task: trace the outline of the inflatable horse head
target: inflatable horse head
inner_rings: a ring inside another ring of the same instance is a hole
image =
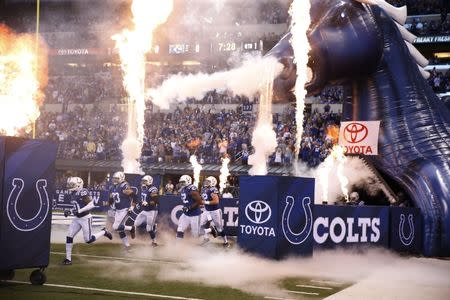
[[[345,101],[343,110],[344,120],[363,121],[381,120],[378,156],[371,156],[367,158],[384,175],[407,193],[417,207],[421,208],[424,219],[423,251],[427,255],[450,256],[450,114],[444,105],[434,93],[425,80],[429,75],[423,68],[429,63],[412,45],[415,37],[403,27],[406,17],[406,8],[396,8],[388,4],[383,0],[311,0],[311,24],[308,35],[311,46],[309,66],[313,75],[306,88],[311,95],[317,93],[328,83],[342,83],[351,86],[352,98]],[[285,70],[275,81],[276,94],[289,94],[295,83],[295,66],[293,62],[293,52],[289,44],[290,36],[288,33],[268,54],[276,57],[285,65]]]

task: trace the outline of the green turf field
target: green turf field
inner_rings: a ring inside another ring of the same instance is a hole
[[[63,266],[59,264],[64,257],[65,245],[61,244],[54,244],[51,249],[50,264],[46,271],[47,281],[44,286],[33,286],[27,283],[31,270],[17,270],[13,282],[0,282],[0,299],[29,299],[33,300],[46,299],[156,299],[264,299],[264,295],[258,296],[225,286],[217,287],[207,286],[199,283],[158,280],[157,276],[158,272],[163,265],[170,264],[183,269],[183,264],[175,261],[153,258],[142,259],[132,255],[123,253],[120,244],[98,244],[94,246],[83,244],[78,244],[74,247],[73,266]],[[325,281],[313,280],[306,278],[285,278],[276,284],[290,296],[283,298],[265,298],[269,299],[322,299],[339,291],[349,285],[343,284],[335,284]],[[115,262],[111,268],[111,261]]]

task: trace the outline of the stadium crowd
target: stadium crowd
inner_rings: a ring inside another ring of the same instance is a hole
[[[448,10],[449,8],[448,0],[388,0],[386,1],[398,7],[402,6],[407,5],[409,15],[419,15],[438,14],[445,13],[445,10]]]
[[[220,159],[226,155],[230,157],[233,163],[247,164],[252,150],[251,141],[251,134],[255,124],[255,113],[242,113],[242,106],[237,106],[236,110],[225,110],[217,111],[213,108],[206,110],[201,106],[195,105],[189,105],[183,108],[178,108],[172,113],[146,112],[145,138],[142,161],[149,163],[160,162],[187,162],[191,154],[196,154],[201,163],[220,163]],[[104,111],[95,106],[90,112],[82,106],[78,106],[72,111],[61,113],[43,112],[37,122],[38,137],[54,140],[60,142],[60,148],[58,154],[60,158],[70,159],[121,160],[120,145],[125,133],[125,114],[114,108],[110,111]],[[317,164],[326,157],[327,151],[333,143],[326,134],[328,125],[339,125],[340,115],[329,111],[329,105],[327,110],[323,113],[314,112],[305,116],[305,130],[300,156],[302,160],[313,166]],[[288,106],[283,113],[274,115],[274,129],[277,135],[278,148],[270,158],[271,164],[282,165],[291,163],[294,155],[295,118],[293,106]]]
[[[418,36],[425,35],[429,35],[450,34],[450,19],[432,20],[429,21],[425,19],[419,18],[415,18],[409,23],[405,24],[405,26],[409,31]]]
[[[437,71],[435,67],[434,69],[430,71],[430,76],[428,80],[428,81],[430,85],[436,93],[445,93],[450,92],[450,68],[445,71]]]

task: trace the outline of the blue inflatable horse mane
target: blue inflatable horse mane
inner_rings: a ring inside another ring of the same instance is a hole
[[[344,120],[362,121],[381,120],[379,143],[379,155],[366,157],[379,171],[407,192],[416,207],[420,208],[424,217],[423,252],[429,256],[450,256],[450,114],[445,106],[428,85],[425,79],[429,74],[423,69],[428,63],[411,44],[415,37],[403,28],[406,17],[406,10],[392,7],[382,0],[311,0],[311,14],[312,22],[308,35],[311,45],[309,65],[313,73],[312,80],[305,86],[310,94],[317,94],[326,84],[333,83],[347,84],[351,86],[352,98],[345,101],[343,110]],[[285,70],[275,81],[275,93],[289,94],[295,83],[295,69],[289,33],[267,54],[278,57],[285,66]]]

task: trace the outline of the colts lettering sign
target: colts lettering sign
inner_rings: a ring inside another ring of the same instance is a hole
[[[339,145],[345,147],[346,154],[353,154],[374,155],[378,155],[378,141],[379,133],[380,121],[355,121],[353,122],[341,122],[340,132],[339,137]]]

